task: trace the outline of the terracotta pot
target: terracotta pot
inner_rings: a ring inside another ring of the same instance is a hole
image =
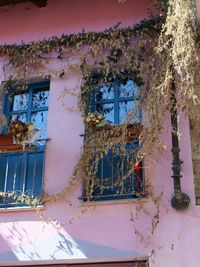
[[[130,143],[134,140],[132,139],[138,138],[140,134],[142,129],[142,125],[139,123],[134,123],[136,124],[131,124],[127,125],[126,139],[127,143]],[[97,129],[96,127],[95,130],[101,131],[99,130],[103,130],[107,132],[107,138],[118,138],[122,135],[122,131],[120,130],[118,125],[108,125],[106,126],[100,127]]]
[[[0,135],[0,150],[1,152],[4,151],[2,152],[7,151],[13,151],[20,150],[22,149],[22,145],[18,144],[13,144],[13,137],[10,135]]]

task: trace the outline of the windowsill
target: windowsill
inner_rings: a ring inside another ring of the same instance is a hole
[[[123,256],[106,258],[93,258],[73,259],[59,259],[53,260],[53,264],[52,262],[52,258],[51,260],[34,260],[34,265],[35,267],[44,266],[59,266],[76,265],[81,266],[85,264],[94,264],[103,263],[102,267],[103,266],[108,265],[105,263],[113,263],[111,264],[118,263],[128,263],[133,264],[130,266],[138,266],[133,263],[138,262],[148,261],[149,260],[149,256],[143,255],[139,256]],[[25,260],[27,261],[6,261],[2,262],[2,260],[0,266],[5,267],[5,266],[9,267],[14,266],[20,266],[20,267],[24,266],[28,267],[29,266],[33,266],[33,262],[29,261]],[[144,265],[147,266],[149,265]]]
[[[29,211],[33,211],[42,210],[44,209],[44,205],[40,205],[40,206],[35,207],[37,208],[25,206],[23,207],[14,207],[4,208],[0,208],[0,213],[5,212],[16,212]]]
[[[81,202],[80,206],[90,206],[103,205],[120,204],[125,204],[136,203],[145,202],[149,201],[149,198],[142,197],[144,198],[140,198],[126,199],[110,200],[94,201],[85,202]]]

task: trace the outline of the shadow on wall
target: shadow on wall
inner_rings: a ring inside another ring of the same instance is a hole
[[[18,260],[17,256],[14,254],[9,244],[1,234],[0,236],[0,261],[8,261],[6,260],[14,261]]]
[[[119,249],[79,239],[74,239],[67,233],[65,229],[53,221],[48,223],[41,222],[22,222],[2,223],[0,226],[1,239],[0,240],[0,261],[23,261],[46,260],[71,259],[100,258],[144,256],[146,255],[135,252]]]
[[[107,246],[105,246],[84,240],[76,239],[76,241],[82,251],[87,258],[109,258],[118,257],[118,258],[122,257],[147,256],[146,254],[125,250],[115,248]]]

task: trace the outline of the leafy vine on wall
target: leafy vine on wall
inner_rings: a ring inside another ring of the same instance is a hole
[[[85,122],[88,114],[88,100],[92,92],[100,85],[119,77],[126,79],[131,79],[139,86],[140,100],[136,108],[130,111],[124,124],[115,128],[116,135],[106,138],[107,131],[103,130],[90,132],[90,136],[86,141],[80,158],[71,179],[70,184],[74,183],[79,176],[85,177],[86,192],[87,200],[91,198],[93,192],[98,160],[108,153],[109,149],[120,145],[116,153],[126,155],[125,150],[127,127],[134,118],[139,108],[144,111],[144,119],[139,136],[142,145],[136,152],[136,162],[140,162],[146,154],[155,149],[162,150],[166,147],[160,140],[160,135],[164,129],[164,116],[172,107],[172,98],[171,87],[172,81],[176,85],[177,101],[176,107],[181,112],[189,113],[191,120],[195,120],[199,118],[198,110],[200,102],[198,77],[199,63],[197,52],[198,48],[197,43],[198,39],[194,27],[193,11],[189,0],[167,1],[158,1],[158,5],[154,9],[158,8],[159,12],[155,11],[156,16],[151,13],[149,18],[142,21],[133,27],[121,28],[119,24],[102,32],[84,32],[77,34],[64,35],[36,42],[18,45],[14,44],[0,46],[0,55],[4,60],[4,81],[1,86],[1,90],[7,93],[13,93],[20,90],[26,90],[30,77],[39,76],[43,78],[49,75],[62,79],[66,73],[78,71],[82,74],[82,84],[79,99],[79,106]],[[29,204],[59,199],[63,199],[69,189],[69,185],[62,191],[55,195],[44,194],[43,198],[32,201],[28,196],[19,196],[14,192],[10,193],[13,197]],[[54,61],[62,63],[60,69],[53,71],[47,68]],[[122,180],[126,179],[134,170],[132,166]],[[70,64],[71,57],[76,58],[76,63]],[[91,166],[91,161],[96,164]],[[173,64],[174,74],[171,68]],[[63,61],[66,66],[63,68]],[[7,193],[2,192],[1,196]]]

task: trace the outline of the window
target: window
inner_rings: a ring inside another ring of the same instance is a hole
[[[44,82],[42,83],[32,84],[29,86],[27,91],[16,93],[14,95],[6,97],[5,106],[5,113],[8,120],[19,120],[23,122],[32,122],[36,128],[40,130],[41,138],[37,141],[37,145],[31,146],[25,150],[13,151],[4,151],[0,153],[0,191],[4,193],[10,193],[15,192],[19,195],[25,194],[30,196],[33,199],[40,196],[42,188],[44,167],[45,143],[47,128],[48,107],[49,91],[49,82]],[[24,205],[23,203],[19,204],[16,200],[11,197],[0,197],[0,207],[10,207]]]
[[[110,121],[114,124],[120,124],[124,123],[129,112],[136,106],[139,99],[139,95],[138,88],[132,80],[128,80],[122,83],[121,81],[117,80],[113,82],[104,84],[95,91],[92,95],[91,112],[97,112],[103,115],[106,119]],[[135,120],[130,123],[136,123],[141,121],[141,113],[139,110],[135,116]]]
[[[98,163],[98,170],[96,174],[92,196],[92,200],[96,201],[100,200],[123,199],[136,197],[143,192],[143,184],[142,161],[135,167],[133,172],[125,179],[124,178],[129,170],[133,168],[133,162],[135,162],[135,155],[140,146],[138,138],[135,138],[126,144],[125,150],[126,154],[118,156],[113,149],[108,150],[108,154],[103,156]],[[130,111],[138,106],[139,97],[139,92],[138,87],[133,80],[129,80],[121,81],[117,79],[112,82],[105,83],[92,93],[91,100],[91,112],[96,112],[101,114],[114,125],[120,124],[124,123]],[[133,120],[129,122],[131,125],[140,124],[141,120],[141,112],[138,108]],[[116,145],[115,150],[119,149]]]

